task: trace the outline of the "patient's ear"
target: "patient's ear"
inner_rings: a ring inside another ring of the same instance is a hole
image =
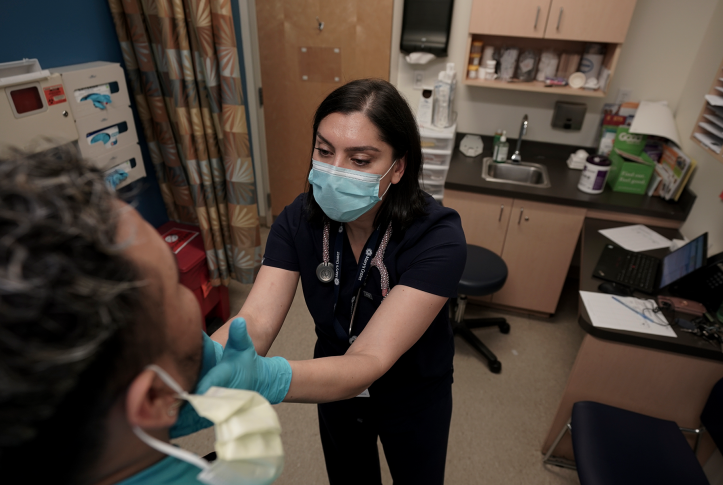
[[[126,416],[128,423],[132,426],[138,426],[143,429],[149,430],[153,429],[168,428],[175,424],[180,406],[182,402],[173,390],[160,379],[154,371],[146,369],[133,380],[128,389],[126,396]]]

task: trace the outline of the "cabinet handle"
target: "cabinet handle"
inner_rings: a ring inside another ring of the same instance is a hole
[[[563,13],[563,7],[560,7],[560,9],[556,29],[559,33],[561,20]]]
[[[522,208],[521,207],[519,216],[518,221],[518,225],[519,225],[522,219],[524,208]]]
[[[537,28],[539,17],[541,8],[542,7],[538,6],[534,25],[533,30],[536,30]]]
[[[504,205],[501,205],[500,210],[498,221],[499,222],[500,222],[503,214]]]

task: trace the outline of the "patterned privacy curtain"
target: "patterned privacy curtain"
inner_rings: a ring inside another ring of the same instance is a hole
[[[231,278],[247,283],[252,283],[261,262],[260,232],[253,167],[250,153],[235,34],[230,0],[108,0],[121,46],[126,68],[169,218],[176,221],[198,224],[202,233],[212,283],[216,286],[229,284]]]

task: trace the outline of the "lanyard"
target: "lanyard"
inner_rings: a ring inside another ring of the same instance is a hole
[[[350,323],[348,332],[344,330],[340,322],[335,318],[335,332],[339,338],[345,340],[350,337],[351,344],[355,337],[351,336],[352,328],[361,290],[366,282],[371,266],[375,266],[379,269],[382,276],[382,291],[384,299],[389,291],[389,283],[388,274],[383,263],[384,252],[391,236],[391,224],[389,224],[376,255],[372,258],[379,234],[379,227],[373,232],[360,256],[360,261],[357,270],[352,293]],[[341,224],[335,241],[334,260],[334,311],[335,311],[340,291],[340,276],[343,253],[343,237],[344,225]],[[329,266],[329,255],[328,251],[329,239],[329,222],[327,221],[324,228],[324,264]]]

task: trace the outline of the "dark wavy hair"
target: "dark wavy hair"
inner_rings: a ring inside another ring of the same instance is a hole
[[[381,140],[392,147],[394,159],[398,159],[406,155],[406,168],[401,180],[396,184],[390,187],[374,220],[374,226],[385,228],[391,221],[396,236],[402,234],[412,221],[425,213],[426,201],[418,181],[422,163],[420,137],[415,118],[407,102],[392,84],[380,79],[363,79],[350,82],[336,89],[324,99],[316,111],[313,122],[312,157],[319,125],[324,118],[334,113],[350,114],[358,112],[363,114],[372,122],[379,132]],[[307,182],[306,208],[309,221],[320,222],[326,216],[313,197],[313,187]],[[313,166],[310,161],[309,172]]]
[[[122,245],[115,241],[119,209],[114,192],[106,186],[101,172],[79,158],[76,151],[65,148],[29,156],[16,150],[0,160],[0,466],[5,470],[20,470],[24,483],[80,483],[85,470],[95,463],[104,445],[104,426],[109,409],[124,392],[134,377],[163,350],[165,337],[157,316],[141,278],[140,270],[121,254]]]

